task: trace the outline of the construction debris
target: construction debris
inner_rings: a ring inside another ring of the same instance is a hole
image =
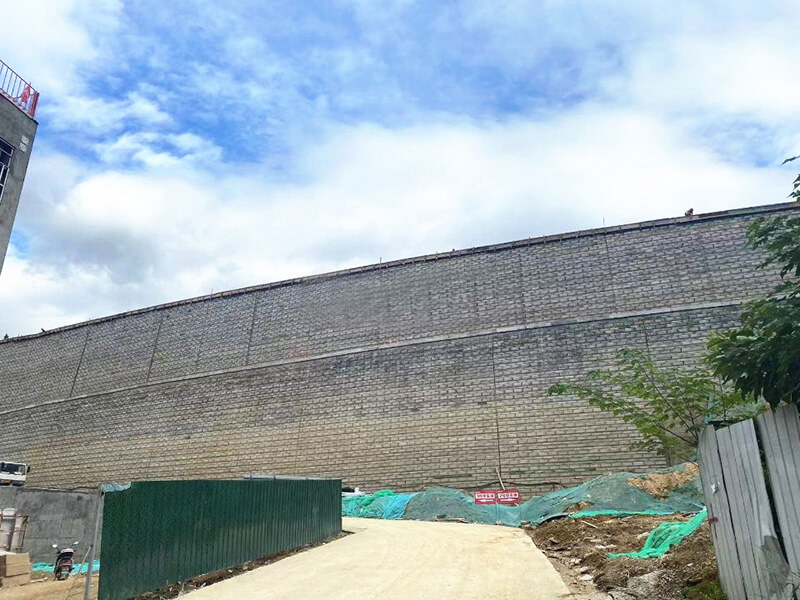
[[[717,568],[708,522],[704,523],[689,537],[661,557],[653,558],[608,557],[613,552],[636,552],[642,548],[643,539],[660,525],[670,522],[689,523],[684,516],[637,515],[618,518],[596,517],[584,519],[559,519],[527,530],[536,545],[550,558],[565,580],[577,592],[586,593],[591,591],[580,578],[584,574],[593,575],[593,583],[601,590],[610,592],[614,599],[626,600],[639,591],[641,586],[652,584],[659,588],[659,594],[638,597],[665,600],[674,598],[672,582],[677,581],[683,591],[694,586],[716,584]],[[658,571],[665,575],[644,577],[637,579]]]

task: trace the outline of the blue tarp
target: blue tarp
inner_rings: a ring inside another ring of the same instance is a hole
[[[53,572],[55,567],[54,563],[33,563],[31,567],[33,571]],[[74,575],[87,573],[89,564],[88,562],[84,563],[75,563],[71,574]],[[93,572],[99,572],[100,568],[100,560],[95,560],[93,564]]]

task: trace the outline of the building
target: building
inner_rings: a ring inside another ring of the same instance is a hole
[[[237,478],[249,473],[330,475],[369,489],[415,490],[432,484],[475,489],[501,478],[531,494],[577,483],[607,472],[634,471],[665,466],[664,458],[630,447],[638,438],[634,429],[574,398],[546,396],[552,383],[580,378],[587,370],[611,366],[620,347],[645,348],[658,364],[693,368],[702,355],[710,332],[736,326],[742,303],[768,293],[779,280],[777,272],[758,268],[764,256],[746,246],[746,230],[755,219],[799,211],[795,202],[555,235],[391,262],[219,293],[138,310],[0,342],[0,454],[31,465],[30,484],[67,487],[91,485],[104,481],[170,478]]]
[[[18,206],[38,123],[34,119],[40,94],[8,66],[0,60],[0,273],[3,266]]]

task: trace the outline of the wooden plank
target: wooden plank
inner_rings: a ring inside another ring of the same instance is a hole
[[[735,538],[731,520],[731,514],[720,459],[716,434],[714,427],[707,427],[701,436],[698,451],[702,488],[708,511],[710,525],[722,588],[729,600],[747,600],[746,596]]]
[[[736,425],[742,444],[746,451],[743,456],[747,462],[747,474],[751,483],[750,493],[756,513],[757,536],[754,540],[757,544],[757,567],[768,598],[787,599],[786,587],[789,570],[784,553],[781,547],[773,514],[772,501],[768,493],[760,449],[753,419]]]
[[[787,469],[792,469],[792,475],[787,480],[790,493],[789,499],[794,509],[787,514],[787,519],[800,526],[800,415],[796,406],[787,406],[779,410],[784,411],[781,424],[785,425],[788,443],[786,450],[791,460],[787,462]],[[789,566],[792,575],[792,583],[797,589],[795,599],[800,600],[800,528],[792,533],[792,546],[798,550],[794,559]]]
[[[795,585],[800,577],[800,417],[795,406],[786,406],[763,414],[757,418],[771,484],[776,513],[787,557],[789,571],[794,574]],[[796,597],[800,598],[800,591]]]
[[[734,442],[739,451],[737,457],[740,461],[744,486],[741,490],[747,512],[741,516],[748,518],[748,526],[762,598],[786,598],[786,585],[788,573],[788,566],[777,535],[769,497],[767,491],[754,422],[750,420],[728,427]]]
[[[800,576],[800,417],[796,406],[786,406],[777,410],[776,419],[784,437],[781,443],[783,458],[787,472],[787,478],[782,482],[789,493],[784,499],[788,507],[786,521],[795,525],[794,529],[790,530],[791,539],[787,540],[785,535],[783,541],[791,543],[794,553],[789,565],[792,572]]]
[[[750,599],[768,599],[762,587],[757,566],[757,557],[753,542],[755,535],[751,528],[751,524],[754,519],[754,512],[749,499],[747,479],[744,472],[744,464],[741,454],[743,450],[734,436],[735,432],[731,427],[716,431],[721,463],[725,480],[731,514],[731,520],[741,567],[746,597]]]
[[[800,573],[800,470],[800,421],[795,407],[785,407],[773,412],[768,412],[759,416],[757,420],[759,427],[772,489],[776,512],[788,558],[790,569]]]

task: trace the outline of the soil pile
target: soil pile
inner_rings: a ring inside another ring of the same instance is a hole
[[[609,553],[633,552],[641,549],[649,532],[663,522],[684,521],[688,518],[677,515],[663,516],[637,515],[618,518],[598,517],[558,519],[527,530],[534,542],[558,567],[563,576],[570,578],[575,589],[585,590],[591,583],[604,590],[623,588],[634,578],[658,571],[664,573],[663,577],[678,582],[681,590],[717,580],[717,567],[708,523],[703,524],[694,534],[661,558],[640,559],[630,558],[607,558]]]

